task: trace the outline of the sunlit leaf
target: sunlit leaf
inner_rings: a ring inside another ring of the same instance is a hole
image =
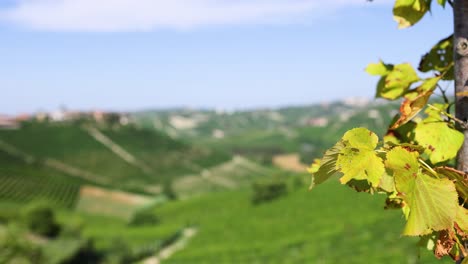
[[[409,212],[407,218],[407,223],[404,230],[404,235],[414,236],[427,234],[433,231],[438,231],[451,228],[456,217],[458,202],[457,196],[453,182],[447,179],[436,179],[422,172],[419,167],[418,158],[419,154],[413,151],[409,151],[401,147],[397,147],[387,152],[386,166],[393,171],[395,179],[396,188],[409,208]]]
[[[356,128],[347,132],[343,137],[342,141],[344,142],[345,146],[339,153],[336,165],[337,170],[343,173],[343,177],[339,180],[342,184],[346,183],[353,179],[358,180],[366,180],[374,187],[378,186],[381,178],[385,171],[382,159],[374,152],[378,142],[378,138],[376,134],[365,128]]]
[[[380,60],[378,63],[371,63],[367,66],[365,70],[368,74],[373,75],[378,75],[382,76],[386,75],[391,71],[393,70],[393,66],[392,64],[388,64],[382,63],[384,62]]]
[[[419,80],[419,78],[411,65],[407,63],[395,65],[391,71],[389,71],[385,78],[381,79],[378,84],[376,97],[386,98],[392,100],[396,99],[404,95],[405,92],[409,90],[410,85]]]
[[[343,141],[339,141],[337,144],[325,152],[324,157],[320,161],[320,165],[319,167],[312,165],[310,172],[313,174],[312,179],[312,186],[322,183],[328,179],[337,172],[336,169],[336,163],[338,156],[340,152],[344,147]]]
[[[459,229],[462,229],[459,231],[461,231],[466,235],[464,236],[468,235],[468,210],[465,208],[461,206],[458,206],[458,207],[457,213],[455,221],[458,226]]]
[[[393,10],[394,19],[398,24],[398,28],[406,28],[411,26],[417,23],[425,14],[429,9],[429,5],[426,0],[396,0]]]
[[[445,122],[438,121],[440,122],[421,122],[416,126],[415,133],[415,139],[418,143],[420,145],[426,148],[426,152],[430,157],[430,161],[434,164],[447,161],[455,158],[459,149],[461,148],[464,138],[462,133],[452,128]]]

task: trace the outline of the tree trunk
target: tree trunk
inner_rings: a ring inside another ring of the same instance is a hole
[[[455,0],[453,5],[454,15],[454,39],[455,85],[455,89],[456,117],[460,120],[467,122],[468,118],[468,0]],[[458,154],[457,163],[457,168],[462,171],[468,172],[468,130],[466,126],[460,126],[465,139],[462,147]]]
[[[457,168],[463,172],[468,173],[468,128],[466,124],[468,120],[468,0],[455,0],[453,5],[454,15],[454,47],[455,97],[455,101],[456,117],[466,123],[463,125],[459,125],[464,135],[464,142],[458,154],[457,161]],[[468,250],[468,241],[464,241],[465,249]],[[457,263],[461,263],[463,258],[457,262]],[[468,256],[462,256],[465,258]]]

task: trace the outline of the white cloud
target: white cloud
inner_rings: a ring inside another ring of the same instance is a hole
[[[205,26],[262,23],[293,23],[297,17],[305,16],[313,18],[338,9],[355,5],[363,5],[367,4],[365,0],[18,0],[17,4],[10,8],[0,11],[0,19],[14,24],[38,30],[59,31],[149,31],[161,28],[187,29]]]

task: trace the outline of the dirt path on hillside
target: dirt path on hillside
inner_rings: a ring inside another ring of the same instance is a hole
[[[133,155],[128,151],[113,141],[96,128],[89,126],[84,126],[83,129],[92,137],[126,162],[141,169],[146,173],[151,173],[151,169]]]
[[[273,158],[273,164],[285,170],[291,171],[293,172],[297,172],[301,173],[302,172],[306,172],[307,168],[307,165],[303,164],[300,160],[300,155],[296,153],[292,153],[294,154],[287,154],[275,155]]]
[[[187,244],[190,239],[194,236],[195,236],[198,231],[198,229],[194,227],[186,227],[182,232],[182,234],[180,238],[173,243],[161,249],[158,254],[152,257],[146,259],[141,262],[144,264],[158,264],[162,263],[160,262],[169,258],[176,252],[181,250],[186,247]]]
[[[70,165],[58,160],[51,158],[43,158],[43,165],[61,172],[70,176],[77,177],[88,180],[94,182],[104,184],[108,184],[109,182],[108,180],[101,176],[79,168]],[[15,157],[24,161],[25,162],[30,164],[37,161],[37,158],[4,141],[0,140],[0,150],[5,151],[9,156]]]

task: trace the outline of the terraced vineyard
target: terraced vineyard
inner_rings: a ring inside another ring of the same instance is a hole
[[[73,208],[79,195],[80,186],[86,182],[71,177],[38,164],[28,164],[21,160],[10,156],[4,152],[0,151],[0,199],[3,200],[24,203],[32,201],[43,200],[60,207]]]

